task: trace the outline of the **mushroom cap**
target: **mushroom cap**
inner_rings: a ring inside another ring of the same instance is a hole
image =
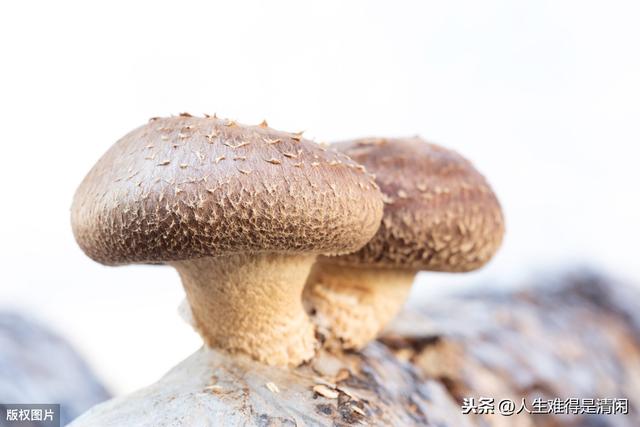
[[[263,125],[247,126],[214,117],[201,118],[182,113],[178,117],[155,118],[121,138],[100,159],[84,179],[76,192],[71,209],[72,228],[77,242],[88,256],[102,264],[154,263],[248,252],[339,254],[357,250],[374,235],[379,225],[383,208],[382,197],[371,175],[345,155],[304,139],[300,135],[276,131]]]
[[[385,197],[385,207],[381,226],[372,240],[357,252],[339,257],[322,258],[322,262],[337,263],[342,265],[454,272],[470,271],[481,267],[494,255],[501,243],[504,232],[504,222],[500,204],[486,180],[473,166],[470,162],[455,152],[414,137],[397,139],[363,139],[332,144],[337,149],[363,165],[376,176],[376,181]]]

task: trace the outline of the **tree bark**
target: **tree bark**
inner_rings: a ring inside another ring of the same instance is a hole
[[[483,414],[467,415],[478,425],[501,426],[599,426],[626,427],[639,426],[640,392],[640,295],[637,288],[610,280],[596,274],[583,272],[558,278],[542,279],[521,291],[481,293],[441,301],[414,312],[404,311],[381,341],[394,350],[396,357],[411,363],[425,382],[436,381],[446,387],[451,398],[460,405],[465,397],[486,397],[495,398],[496,407],[500,399],[513,399],[519,406],[523,397],[531,410],[534,399],[601,398],[627,398],[630,415],[583,414],[565,415],[522,414],[510,416]]]
[[[96,426],[162,427],[167,426],[343,426],[347,425],[414,426],[626,426],[640,425],[635,409],[640,407],[640,299],[632,290],[590,275],[584,275],[519,292],[489,293],[445,298],[417,311],[405,311],[381,338],[359,353],[332,354],[322,351],[312,362],[295,370],[271,368],[243,357],[202,349],[176,367],[157,383],[135,393],[98,405],[74,422],[73,427]],[[510,416],[462,413],[461,405],[464,397],[525,400],[530,403],[535,398],[629,398],[630,415],[574,415],[562,416],[525,414]]]

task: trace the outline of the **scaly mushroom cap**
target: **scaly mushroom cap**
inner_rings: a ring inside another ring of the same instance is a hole
[[[276,131],[266,126],[246,126],[212,117],[200,118],[183,114],[177,117],[154,119],[123,137],[107,151],[87,175],[76,192],[72,207],[72,226],[77,242],[90,258],[107,265],[174,261],[192,258],[227,255],[240,252],[311,253],[337,254],[356,250],[375,234],[382,214],[381,195],[372,177],[360,166],[346,156],[304,139],[300,135]]]
[[[504,232],[503,216],[498,200],[484,177],[474,168],[470,162],[455,152],[424,141],[417,137],[398,139],[363,139],[333,144],[336,148],[364,166],[376,176],[376,181],[385,197],[385,206],[382,224],[374,238],[358,252],[335,258],[322,257],[322,262],[336,263],[344,265],[454,272],[470,271],[481,267],[492,257],[500,245]]]

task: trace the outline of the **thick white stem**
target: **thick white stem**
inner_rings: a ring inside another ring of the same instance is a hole
[[[298,365],[314,356],[316,345],[314,329],[302,306],[301,295],[308,274],[315,257],[272,254],[240,254],[230,256],[196,259],[173,262],[181,277],[192,312],[195,325],[208,346],[231,352],[243,352],[262,362],[277,366]]]
[[[321,263],[316,263],[313,268],[304,291],[304,304],[321,334],[325,335],[325,346],[347,349],[359,349],[375,338],[384,327],[401,309],[409,294],[416,272],[396,269],[358,268]]]

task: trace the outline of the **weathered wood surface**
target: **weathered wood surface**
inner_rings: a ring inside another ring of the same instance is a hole
[[[457,426],[639,426],[640,421],[636,412],[640,405],[640,299],[634,291],[587,274],[518,292],[497,293],[493,292],[436,301],[418,311],[406,311],[379,342],[373,343],[360,354],[351,353],[334,356],[324,353],[310,364],[293,371],[265,367],[243,357],[231,356],[208,350],[200,350],[171,371],[157,383],[140,391],[97,406],[73,423],[73,427],[96,426],[251,426],[304,425]],[[584,416],[520,415],[512,416],[461,414],[461,401],[465,397],[511,398],[519,402],[524,397],[529,403],[534,398],[629,398],[629,416],[595,415]]]
[[[415,425],[438,425],[436,413],[453,414],[459,412],[443,387],[437,383],[424,383],[418,380],[411,366],[396,359],[384,345],[375,342],[361,354],[350,354],[336,358],[325,353],[311,364],[292,371],[267,367],[240,356],[230,356],[211,350],[200,350],[176,367],[157,383],[131,395],[115,399],[91,410],[71,425],[75,426],[146,426],[150,427],[177,426],[267,426],[336,425],[369,424],[406,426]],[[466,425],[463,415],[456,415],[454,424],[447,422],[451,417],[443,419],[444,425]]]
[[[464,397],[490,397],[497,399],[509,398],[519,403],[524,397],[530,408],[534,398],[629,398],[629,415],[577,415],[563,416],[522,414],[508,417],[497,415],[466,415],[478,425],[503,426],[602,426],[623,427],[640,426],[640,297],[638,289],[608,280],[594,274],[582,273],[540,282],[521,291],[472,295],[443,301],[428,306],[418,312],[404,312],[382,339],[402,359],[411,362],[420,373],[421,378],[438,382],[446,387],[452,399],[461,404]]]
[[[8,312],[0,312],[0,404],[10,404],[57,403],[61,404],[61,424],[66,424],[92,406],[109,398],[110,396],[75,350],[61,337],[20,314]],[[0,420],[1,425],[6,420]]]

